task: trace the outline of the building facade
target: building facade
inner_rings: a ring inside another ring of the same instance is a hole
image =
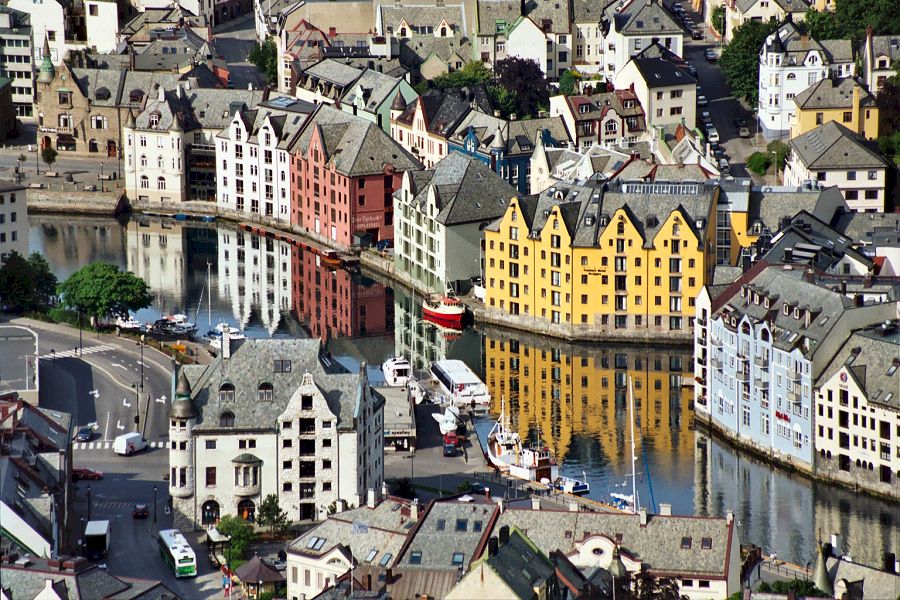
[[[875,96],[863,87],[863,82],[855,78],[826,78],[813,85],[794,97],[794,111],[791,117],[791,139],[795,138],[829,121],[836,121],[866,139],[877,139],[879,135],[879,109],[876,103]]]
[[[612,92],[578,95],[558,95],[550,98],[550,116],[561,116],[577,148],[585,150],[596,144],[611,146],[622,145],[637,141],[647,131],[645,113],[633,89],[619,89]]]
[[[340,371],[333,361],[322,361],[319,340],[247,340],[233,350],[227,343],[218,359],[208,365],[181,368],[169,417],[170,453],[170,491],[176,528],[191,530],[215,524],[223,515],[236,515],[253,522],[260,502],[272,493],[291,521],[320,519],[336,508],[361,506],[368,489],[380,489],[383,482],[383,401],[371,392],[363,367],[358,375]]]
[[[900,35],[890,35],[874,36],[872,27],[868,27],[864,41],[859,53],[862,60],[863,78],[869,91],[874,94],[880,92],[885,81],[897,74],[895,67],[900,57]]]
[[[829,76],[846,77],[854,75],[855,65],[850,40],[828,40],[819,42],[802,33],[793,23],[787,22],[767,38],[759,54],[759,88],[758,121],[761,130],[767,138],[786,137],[790,131],[794,107],[793,99],[806,89]]]
[[[784,181],[786,185],[801,186],[814,183],[823,186],[837,186],[841,191],[850,209],[861,212],[881,212],[885,210],[888,165],[875,143],[863,139],[846,127],[834,121],[830,121],[808,132],[790,140],[791,151],[785,164]]]
[[[3,48],[3,54],[0,60],[0,76],[10,78],[12,82],[12,100],[17,117],[31,117],[33,113],[34,95],[35,58],[32,42],[32,29],[30,23],[30,15],[3,5],[0,9],[0,44]]]
[[[0,186],[0,265],[4,264],[11,253],[16,252],[24,257],[28,254],[28,234],[29,226],[27,208],[27,189],[21,185],[7,183]]]
[[[850,336],[815,384],[816,424],[816,472],[852,486],[895,498],[900,498],[900,394],[900,337],[895,322],[888,322]]]

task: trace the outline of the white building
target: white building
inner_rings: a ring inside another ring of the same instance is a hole
[[[62,62],[68,48],[66,41],[68,15],[59,0],[9,0],[7,7],[29,14],[31,19],[33,64],[41,64],[43,43],[45,39],[49,42],[51,59],[54,65],[58,65]]]
[[[337,363],[322,356],[319,340],[250,339],[225,345],[219,357],[208,365],[181,366],[169,416],[170,460],[169,492],[173,499],[175,527],[190,530],[215,524],[223,515],[237,515],[254,522],[257,508],[268,495],[275,495],[291,521],[321,519],[330,511],[361,506],[369,489],[381,489],[383,481],[383,401],[370,389],[364,365],[356,375],[346,372]]]
[[[894,322],[854,333],[837,353],[815,385],[817,471],[830,477],[867,490],[900,499],[900,435],[896,428],[900,422],[900,338]]]
[[[45,39],[49,42],[51,59],[54,65],[61,64],[68,51],[86,48],[96,52],[106,53],[115,51],[119,32],[117,3],[106,0],[89,0],[80,4],[70,3],[63,0],[9,0],[7,7],[29,14],[32,28],[32,50],[34,63],[39,64],[42,59],[43,43]],[[77,37],[76,22],[83,18],[84,26],[84,40]]]
[[[0,59],[0,76],[12,79],[12,100],[17,117],[31,117],[33,112],[34,92],[33,80],[34,72],[34,53],[32,49],[32,29],[30,25],[30,15],[6,6],[0,6],[0,45],[3,49]]]
[[[136,117],[128,117],[123,127],[124,149],[123,155],[126,191],[131,198],[149,201],[172,201],[195,200],[216,201],[216,135],[227,126],[235,112],[255,105],[266,97],[267,92],[263,90],[192,89],[181,82],[171,91],[160,85],[154,98],[148,99]]]
[[[761,130],[767,138],[788,136],[795,108],[794,97],[827,76],[846,77],[854,74],[855,67],[851,40],[827,40],[819,42],[800,32],[793,23],[787,22],[767,38],[759,54],[758,120]]]
[[[216,136],[217,188],[217,202],[221,207],[290,223],[291,178],[290,157],[287,145],[316,107],[311,103],[284,96],[253,106],[246,106],[231,115],[227,127]]]
[[[282,315],[290,312],[292,305],[292,294],[291,277],[294,258],[291,245],[287,242],[240,231],[220,229],[216,232],[218,237],[217,286],[218,297],[230,305],[234,319],[242,330],[250,324],[252,318],[257,317],[261,325],[270,335],[274,334],[282,323]]]
[[[648,128],[660,126],[682,124],[689,129],[694,129],[696,125],[696,114],[697,80],[685,68],[679,57],[673,55],[657,44],[653,44],[629,60],[618,73],[615,78],[615,89],[632,89],[644,111]]]
[[[25,187],[17,184],[5,183],[0,186],[0,265],[4,264],[9,254],[15,251],[24,257],[28,251],[28,237],[27,192]]]
[[[655,43],[659,44],[667,50],[678,56],[683,56],[683,48],[684,28],[660,0],[624,0],[609,4],[605,10],[603,19],[606,33],[604,42],[606,46],[604,54],[606,76],[611,79],[623,68],[630,59]]]
[[[481,252],[482,228],[504,214],[511,198],[517,195],[517,191],[480,160],[454,152],[437,163],[432,170],[405,172],[401,188],[394,194],[394,258],[396,270],[436,292],[442,292],[463,282],[467,289],[470,277],[482,276]]]
[[[798,23],[803,21],[810,7],[806,0],[729,0],[724,2],[725,10],[725,41],[730,41],[736,28],[749,21],[758,21],[767,22],[773,18],[780,23],[790,14],[793,22]]]
[[[896,32],[892,35],[874,36],[871,25],[867,30],[867,34],[859,54],[862,60],[863,78],[870,92],[876,95],[881,89],[885,80],[897,74],[896,66],[900,58],[900,32]]]
[[[834,121],[830,121],[789,141],[791,152],[785,165],[784,184],[788,186],[802,186],[810,182],[815,182],[823,187],[838,186],[851,210],[862,212],[884,212],[887,196],[887,180],[888,164],[880,153],[877,145],[862,138],[844,126]]]
[[[86,46],[96,53],[114,53],[117,49],[119,35],[118,12],[118,3],[107,0],[90,0],[84,3],[84,18],[87,35]]]

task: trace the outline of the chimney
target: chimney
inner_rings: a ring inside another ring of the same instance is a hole
[[[883,570],[888,573],[896,574],[896,557],[895,553],[891,552],[884,552],[884,565]]]
[[[485,498],[489,500],[490,500],[491,496],[490,492],[490,488],[486,487],[484,489]]]
[[[667,503],[661,503],[659,506],[660,512],[658,513],[662,516],[672,516],[672,505]]]
[[[505,501],[502,497],[497,499],[497,503],[500,514],[501,514],[505,511],[506,507],[506,505]]]
[[[517,120],[517,114],[515,113],[511,113],[508,120],[513,121]]]
[[[369,572],[366,576],[366,585],[367,591],[372,591],[372,576]]]
[[[229,359],[231,354],[231,348],[230,331],[230,327],[226,322],[223,327],[221,342],[221,354],[223,359]]]
[[[419,506],[417,501],[413,501],[413,502],[410,506],[410,518],[417,521],[419,514]]]
[[[377,504],[377,500],[376,493],[374,489],[369,488],[367,491],[367,507],[371,509],[375,508]]]
[[[502,525],[499,530],[499,546],[503,546],[509,542],[510,530],[509,525]]]
[[[498,118],[502,115],[501,114],[499,110],[494,110],[493,112],[493,116],[497,118]]]
[[[647,509],[642,507],[639,512],[640,524],[642,527],[647,525],[648,519],[648,515],[646,510]]]
[[[493,557],[497,555],[499,545],[498,543],[498,539],[495,535],[488,539],[488,556]]]
[[[535,496],[531,498],[531,506],[532,510],[539,510],[541,509],[541,505],[540,498]]]
[[[805,280],[810,283],[815,283],[815,272],[811,269],[807,269],[804,274],[805,276]]]
[[[842,552],[842,536],[837,533],[832,533],[830,537],[830,542],[832,549],[832,555],[836,557],[840,557]]]
[[[385,499],[388,495],[388,491],[386,482],[383,482],[381,488],[381,497]]]
[[[569,504],[569,511],[572,512],[579,512],[579,504],[575,501],[570,501]]]
[[[392,583],[393,579],[393,572],[392,568],[388,567],[385,572],[385,583],[386,585],[390,585]]]
[[[733,511],[729,509],[726,513],[726,524],[728,524],[729,525],[733,523],[734,519],[734,515]]]
[[[158,89],[158,101],[163,102],[165,99],[165,90],[164,86],[160,85]]]
[[[784,261],[785,263],[789,263],[793,262],[793,248],[785,248],[784,251]]]

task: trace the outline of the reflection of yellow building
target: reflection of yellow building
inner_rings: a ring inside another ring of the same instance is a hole
[[[525,315],[564,329],[596,331],[631,330],[660,333],[689,331],[692,326],[696,293],[710,281],[715,260],[715,228],[717,188],[696,183],[674,184],[613,183],[600,187],[558,184],[540,195],[512,200],[504,216],[485,230],[486,306],[513,315]]]
[[[652,437],[654,448],[662,460],[670,460],[673,466],[693,454],[693,436],[688,430],[692,415],[692,392],[690,387],[682,387],[684,373],[690,373],[690,350],[656,350],[643,347],[605,347],[533,343],[488,332],[484,339],[486,380],[492,399],[492,412],[499,413],[503,401],[515,427],[524,440],[534,428],[539,428],[542,441],[549,446],[560,461],[572,452],[573,436],[584,436],[598,441],[606,458],[615,463],[630,454],[630,435],[627,382],[631,378],[634,388],[635,424],[642,437]]]
[[[814,129],[822,124],[832,121],[840,123],[849,129],[868,139],[876,139],[879,135],[879,111],[874,96],[864,88],[862,82],[852,77],[840,79],[825,78],[798,94],[794,98],[795,111],[791,118],[791,138],[795,138]]]

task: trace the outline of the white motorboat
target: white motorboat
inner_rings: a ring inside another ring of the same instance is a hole
[[[116,327],[123,330],[137,330],[142,328],[143,324],[129,315],[127,319],[119,316],[116,320]]]
[[[522,449],[521,440],[519,434],[510,428],[508,416],[505,412],[505,402],[502,399],[500,416],[488,435],[487,442],[487,458],[492,465],[502,471],[508,471],[511,464],[517,461]]]
[[[221,348],[221,343],[225,333],[226,327],[228,328],[228,337],[230,341],[244,340],[245,336],[239,329],[231,329],[229,325],[224,322],[220,322],[211,330],[207,334],[207,338],[211,346],[216,349]]]
[[[462,360],[448,359],[434,362],[431,367],[431,372],[439,384],[444,396],[443,401],[447,401],[453,405],[457,406],[474,404],[479,405],[487,405],[490,401],[490,394],[487,387],[469,367]]]
[[[554,488],[562,492],[580,496],[588,494],[590,490],[590,486],[584,473],[583,474],[583,480],[581,480],[565,476],[559,477],[554,483]]]
[[[412,367],[409,360],[403,357],[392,357],[385,361],[382,366],[382,371],[387,385],[391,387],[402,387],[407,385],[410,379],[412,371]]]
[[[445,435],[449,433],[456,433],[461,422],[460,417],[459,409],[453,406],[448,406],[443,414],[439,413],[433,413],[432,417],[438,422],[441,434]]]

